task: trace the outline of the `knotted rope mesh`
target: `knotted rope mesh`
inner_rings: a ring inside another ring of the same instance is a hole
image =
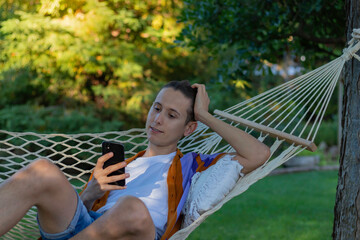
[[[91,134],[87,133],[81,134],[40,134],[28,132],[23,133],[15,132],[11,132],[0,130],[0,181],[3,181],[12,175],[21,168],[38,158],[45,158],[54,162],[64,173],[74,187],[78,190],[82,189],[84,185],[87,181],[94,166],[98,158],[101,154],[101,142],[106,140],[109,141],[115,141],[123,143],[126,149],[126,158],[146,148],[147,144],[146,134],[144,129],[132,129],[128,131]],[[31,208],[24,219],[5,235],[0,239],[36,239],[40,237],[36,219],[36,208]]]
[[[353,57],[360,61],[360,57],[356,53],[360,48],[360,29],[354,29],[353,38],[349,43],[349,47],[345,49],[342,56],[321,67],[248,100],[231,107],[222,111],[232,116],[239,117],[288,134],[311,141],[314,141],[316,135],[328,104],[345,62]],[[82,189],[88,178],[101,152],[101,142],[106,140],[122,142],[126,150],[126,158],[146,148],[147,144],[145,129],[132,129],[127,131],[90,134],[91,133],[75,134],[40,134],[28,132],[23,133],[0,130],[0,183],[8,178],[21,168],[38,158],[45,158],[49,159],[59,166],[74,187],[78,190]],[[203,214],[191,225],[177,232],[171,239],[184,239],[210,215],[219,209],[229,200],[245,191],[254,183],[268,174],[290,158],[304,149],[305,147],[286,142],[280,137],[271,138],[266,132],[256,132],[250,126],[242,126],[237,122],[230,120],[230,124],[240,128],[255,136],[261,141],[270,146],[272,157],[262,166],[240,179],[232,191],[219,203],[213,208]],[[182,139],[178,145],[179,149],[185,153],[190,151],[203,153],[226,152],[233,151],[232,147],[222,141],[221,137],[206,126],[200,123],[197,129],[193,134]],[[32,207],[27,214],[11,231],[4,235],[1,239],[37,239],[39,235],[36,219],[36,209]],[[220,112],[219,119],[226,120]]]

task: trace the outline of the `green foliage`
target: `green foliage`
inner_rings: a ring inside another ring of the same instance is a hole
[[[181,2],[136,1],[114,0],[102,1],[92,0],[88,1],[78,0],[74,1],[64,0],[51,1],[43,0],[35,5],[18,0],[13,2],[13,14],[3,15],[8,19],[1,23],[0,36],[0,109],[15,104],[27,104],[43,106],[53,106],[64,105],[69,109],[75,109],[90,103],[100,109],[105,108],[121,114],[134,125],[142,126],[146,118],[147,112],[157,90],[167,81],[187,79],[206,79],[208,75],[202,54],[190,54],[186,49],[174,46],[173,42],[182,25],[175,22],[181,6]],[[0,2],[9,9],[10,5]]]
[[[340,0],[327,1],[323,0],[297,2],[299,1],[251,1],[245,0],[239,1],[227,0],[223,1],[209,0],[198,1],[194,0],[184,0],[185,7],[179,20],[186,24],[179,39],[187,44],[196,48],[201,47],[206,47],[214,52],[219,51],[223,52],[231,48],[237,51],[236,55],[240,55],[240,59],[250,61],[264,59],[274,63],[283,58],[284,52],[292,51],[296,56],[305,55],[309,64],[313,60],[318,61],[322,59],[326,61],[340,52],[344,45],[345,12],[343,10],[344,2]]]
[[[124,122],[115,119],[114,112],[104,112],[104,110],[98,110],[89,107],[75,110],[70,110],[60,107],[50,107],[46,108],[28,105],[19,105],[12,107],[7,107],[0,110],[0,129],[6,129],[10,131],[27,132],[25,131],[52,133],[56,132],[67,133],[90,132],[100,132],[121,130],[124,124]],[[106,116],[111,116],[111,119],[106,120]]]
[[[318,145],[323,142],[324,144],[325,142],[327,146],[331,146],[338,145],[338,131],[339,123],[337,118],[327,120],[323,120],[320,125],[315,138],[315,144]],[[308,137],[311,130],[311,136],[313,136],[316,130],[316,126],[315,128],[312,124],[309,124],[305,129],[304,133],[302,135],[303,139],[304,138]],[[299,131],[305,127],[301,125],[296,129],[299,130],[295,132],[296,135],[300,133]]]
[[[216,80],[230,87],[228,91],[229,95],[238,95],[235,82],[242,82],[249,97],[268,89],[274,85],[278,85],[294,77],[291,73],[287,72],[289,65],[307,70],[312,69],[340,55],[345,43],[344,33],[345,29],[345,21],[344,0],[327,1],[323,0],[311,1],[270,1],[258,0],[254,1],[244,0],[239,1],[229,0],[220,1],[214,0],[185,0],[183,9],[179,20],[185,24],[183,29],[177,41],[180,45],[192,47],[194,51],[206,49],[209,53],[211,58],[215,59],[219,62]]]
[[[1,22],[8,19],[16,17],[15,12],[19,10],[29,12],[36,12],[36,11],[39,6],[39,5],[34,4],[30,1],[26,0],[0,0],[0,22]]]
[[[322,0],[311,2],[252,1],[176,0],[171,1],[83,0],[46,0],[34,1],[14,0],[8,1],[0,0],[0,109],[8,109],[16,105],[20,108],[24,105],[38,106],[39,109],[47,109],[53,106],[74,112],[88,105],[96,112],[110,112],[121,122],[127,122],[124,128],[143,126],[149,108],[156,92],[166,81],[188,79],[192,82],[199,82],[207,85],[211,102],[211,111],[215,108],[223,109],[282,83],[285,79],[278,72],[274,72],[274,66],[284,67],[284,55],[292,56],[294,62],[300,63],[299,56],[305,55],[306,61],[302,64],[307,68],[311,68],[337,54],[343,46],[342,29],[344,21],[342,10],[343,0],[338,0],[328,3]],[[98,115],[102,121],[114,121],[115,117]],[[172,44],[180,32],[179,40],[183,46]],[[189,51],[184,45],[192,47],[194,51]],[[332,109],[332,113],[336,113],[336,109]],[[331,107],[336,106],[332,101]]]
[[[322,122],[322,123],[319,128],[315,141],[316,144],[320,144],[322,142],[326,143],[328,147],[329,146],[333,146],[338,145],[338,128],[339,124],[337,120],[338,119],[336,119],[332,121],[328,121]]]

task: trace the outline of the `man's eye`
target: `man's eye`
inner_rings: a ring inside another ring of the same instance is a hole
[[[155,107],[153,108],[157,111],[160,111],[160,108],[159,107]]]
[[[172,114],[169,114],[170,119],[171,118],[175,118],[176,116]]]

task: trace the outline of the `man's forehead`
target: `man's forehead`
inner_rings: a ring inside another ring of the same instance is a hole
[[[163,88],[158,94],[154,102],[163,105],[161,106],[170,109],[174,109],[178,111],[178,112],[182,112],[186,113],[188,108],[191,104],[191,100],[184,95],[181,91],[175,90],[171,88]]]

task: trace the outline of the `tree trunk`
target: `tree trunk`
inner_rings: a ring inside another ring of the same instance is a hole
[[[354,58],[345,63],[345,76],[342,121],[342,139],[340,157],[340,165],[338,177],[338,182],[334,212],[333,239],[350,240],[360,239],[360,62]],[[354,28],[360,28],[360,0],[346,0],[347,32],[347,39],[351,40],[351,33]]]

